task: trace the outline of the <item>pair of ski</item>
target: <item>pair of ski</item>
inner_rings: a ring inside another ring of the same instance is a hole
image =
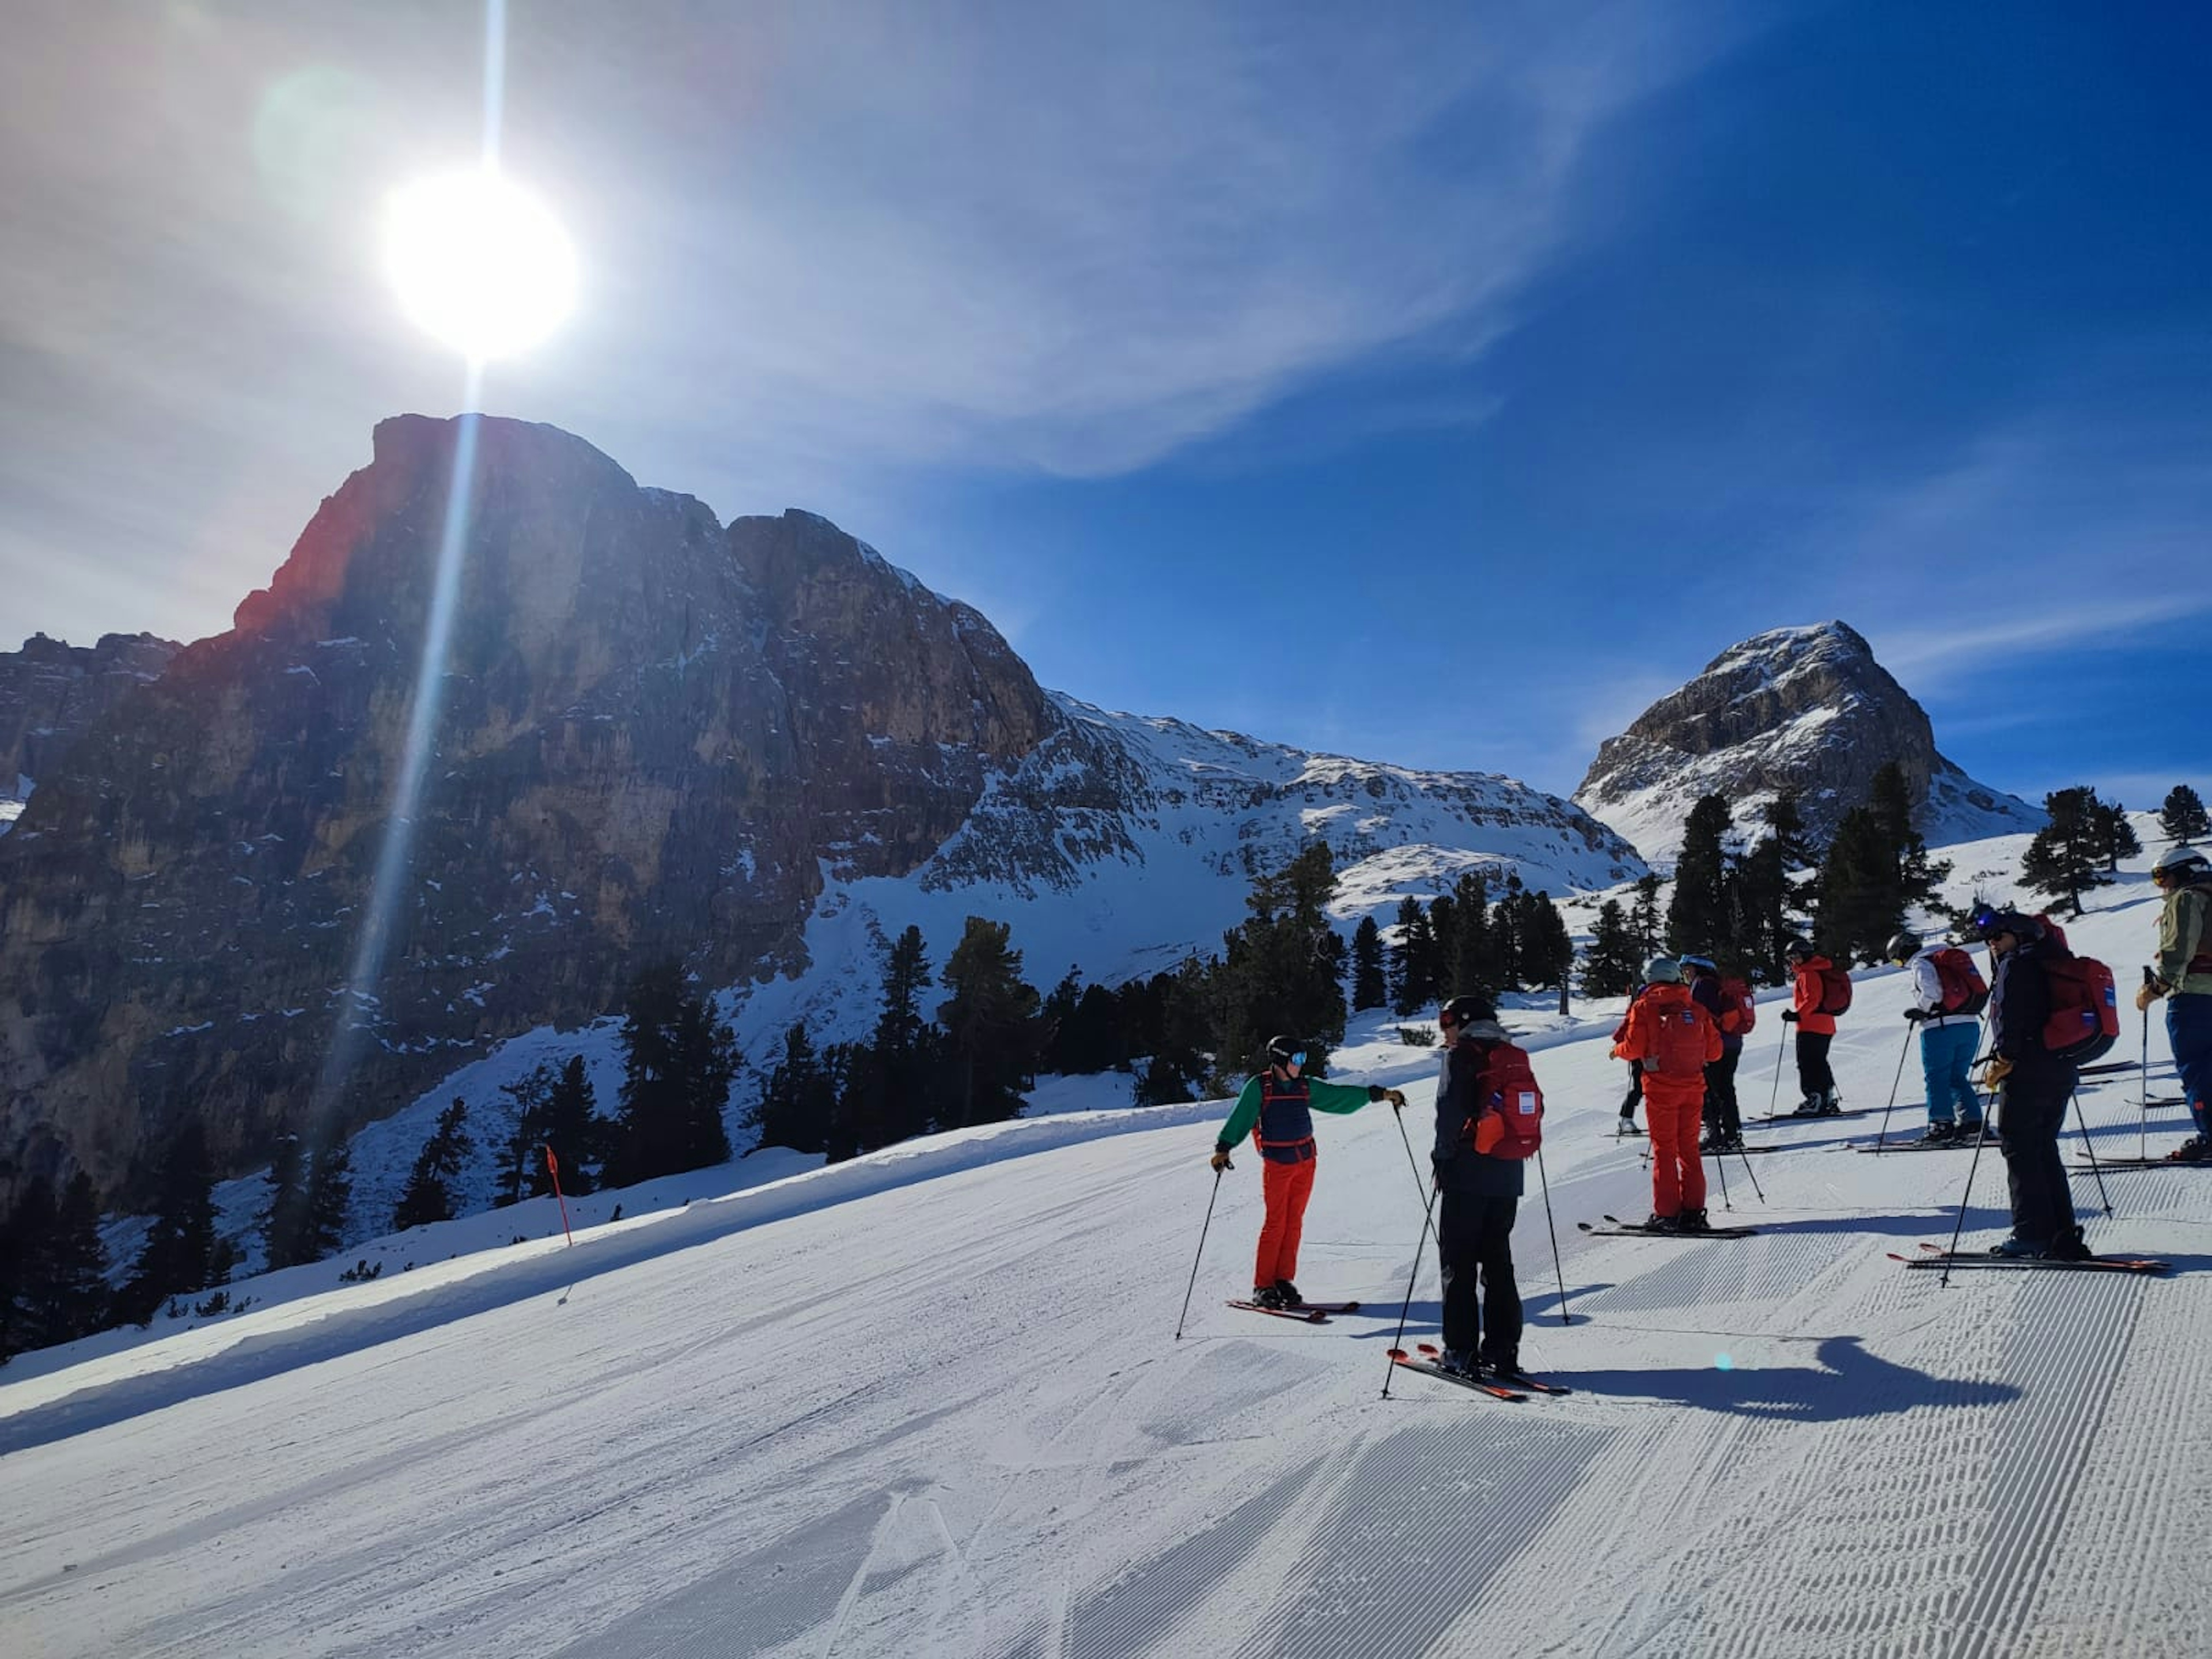
[[[2140,1274],[2170,1272],[2171,1263],[2147,1258],[2093,1257],[2082,1261],[2034,1257],[2015,1257],[1950,1253],[1936,1244],[1923,1241],[1917,1247],[1923,1254],[1912,1258],[1887,1251],[1891,1259],[1915,1269],[1975,1268],[2115,1273]]]
[[[1571,1389],[1546,1382],[1520,1372],[1487,1371],[1480,1376],[1444,1367],[1441,1363],[1443,1351],[1435,1345],[1425,1342],[1415,1345],[1421,1358],[1416,1358],[1399,1347],[1389,1350],[1389,1358],[1401,1367],[1428,1375],[1504,1401],[1522,1401],[1532,1394],[1561,1397],[1571,1394]]]
[[[1231,1308],[1310,1324],[1326,1324],[1332,1315],[1345,1315],[1358,1311],[1361,1304],[1357,1301],[1318,1304],[1307,1301],[1291,1307],[1269,1307],[1251,1301],[1233,1299],[1225,1304]]]
[[[1867,1108],[1820,1113],[1788,1112],[1759,1115],[1751,1121],[1772,1124],[1799,1124],[1828,1122],[1863,1117],[1878,1115],[1875,1109]]]
[[[1876,1154],[1896,1152],[1926,1152],[1961,1150],[1972,1151],[1977,1146],[1978,1137],[1974,1135],[1961,1135],[1941,1140],[1900,1139],[1893,1142],[1859,1143],[1852,1147],[1853,1152]],[[1990,1135],[1988,1141],[1993,1146],[1996,1137]]]
[[[1602,1227],[1586,1222],[1577,1222],[1577,1226],[1586,1234],[1600,1237],[1644,1237],[1684,1240],[1721,1238],[1740,1238],[1757,1236],[1757,1228],[1741,1226],[1716,1226],[1696,1231],[1653,1228],[1644,1224],[1627,1222],[1608,1213],[1602,1218],[1611,1226]]]
[[[2106,1158],[2100,1157],[2094,1160],[2076,1159],[2072,1167],[2077,1170],[2100,1169],[2112,1170],[2124,1170],[2172,1168],[2212,1169],[2212,1159],[2189,1160],[2164,1157],[2144,1158],[2137,1157]]]

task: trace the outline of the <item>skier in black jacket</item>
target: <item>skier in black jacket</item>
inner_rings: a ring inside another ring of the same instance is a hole
[[[1443,1264],[1443,1364],[1473,1374],[1480,1368],[1508,1376],[1520,1372],[1518,1346],[1523,1322],[1510,1246],[1519,1198],[1525,1189],[1521,1162],[1479,1152],[1465,1139],[1466,1125],[1480,1115],[1486,1093],[1484,1073],[1490,1048],[1509,1040],[1490,1003],[1462,994],[1440,1010],[1438,1023],[1446,1044],[1437,1094],[1437,1131],[1431,1161],[1440,1199],[1439,1249]]]
[[[2079,1081],[2077,1066],[2050,1052],[2044,1037],[2052,1001],[2045,964],[2071,953],[2039,922],[2016,911],[1999,911],[1977,916],[1977,930],[1996,957],[1988,1009],[1994,1048],[1984,1078],[1985,1085],[1999,1091],[2000,1144],[2007,1165],[2013,1218],[2013,1236],[1991,1249],[1994,1255],[2081,1260],[2088,1257],[2057,1143],[2066,1106]]]

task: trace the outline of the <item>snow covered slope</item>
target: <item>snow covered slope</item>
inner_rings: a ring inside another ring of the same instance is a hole
[[[140,1346],[27,1357],[0,1375],[0,1590],[10,1650],[41,1655],[781,1656],[1555,1656],[2176,1655],[2212,1652],[2212,1604],[2199,1564],[2212,1523],[2212,1449],[2198,1403],[2212,1348],[2212,1177],[2188,1170],[2118,1173],[2075,1186],[2094,1245],[2173,1261],[2169,1279],[1965,1274],[1948,1290],[1886,1257],[1949,1234],[1966,1154],[1859,1155],[1876,1120],[1761,1126],[1753,1139],[1786,1150],[1729,1167],[1727,1206],[1763,1231],[1740,1243],[1589,1238],[1572,1224],[1649,1206],[1638,1145],[1609,1136],[1621,1070],[1604,1055],[1607,1021],[1545,1039],[1535,1062],[1553,1103],[1546,1158],[1571,1322],[1563,1326],[1542,1200],[1531,1193],[1516,1233],[1530,1364],[1577,1389],[1570,1399],[1495,1404],[1388,1369],[1384,1357],[1422,1232],[1422,1189],[1383,1108],[1328,1122],[1300,1283],[1368,1307],[1321,1328],[1233,1312],[1259,1219],[1258,1173],[1244,1161],[1221,1182],[1184,1338],[1173,1334],[1213,1181],[1204,1164],[1218,1106],[994,1125],[590,1231],[324,1291]],[[1847,1105],[1882,1103],[1905,1041],[1903,975],[1866,974],[1835,1052]],[[2130,976],[2157,911],[2138,872],[2070,932]],[[1341,1073],[1407,1082],[1418,1133],[1432,1057],[1385,1045],[1374,1024]],[[2085,1087],[2085,1115],[2108,1154],[2136,1144],[2134,1079]],[[1984,1154],[1966,1224],[1970,1245],[2002,1230],[2002,1176]],[[1407,1335],[1433,1340],[1438,1307],[1433,1250],[1420,1251]],[[1769,1016],[1743,1066],[1747,1109],[1763,1108],[1781,1030]],[[1960,881],[2015,863],[2019,840],[1957,850]],[[2154,1097],[2172,1092],[2162,1030],[2151,1026]],[[2179,1109],[2150,1106],[2150,1145],[2178,1139]],[[1918,1115],[1909,1066],[1891,1132]]]

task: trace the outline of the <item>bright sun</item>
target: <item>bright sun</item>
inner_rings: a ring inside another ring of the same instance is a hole
[[[512,356],[542,341],[568,316],[575,300],[576,264],[573,246],[559,223],[539,200],[492,170],[474,170],[424,180],[393,191],[386,206],[386,267],[406,314],[429,334],[477,362]]]

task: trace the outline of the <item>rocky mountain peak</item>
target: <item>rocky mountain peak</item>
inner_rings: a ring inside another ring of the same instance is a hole
[[[1925,800],[1921,829],[1935,842],[2035,827],[2041,816],[2023,801],[1975,782],[1937,751],[1929,716],[1881,664],[1865,638],[1842,621],[1764,631],[1719,653],[1694,678],[1649,707],[1624,733],[1604,742],[1573,799],[1631,841],[1647,859],[1665,861],[1678,850],[1687,810],[1699,796],[1712,792],[1729,799],[1741,827],[1754,824],[1758,807],[1784,792],[1796,792],[1815,837],[1831,835],[1844,811],[1866,799],[1874,773],[1888,760],[1899,763],[1916,796]]]

